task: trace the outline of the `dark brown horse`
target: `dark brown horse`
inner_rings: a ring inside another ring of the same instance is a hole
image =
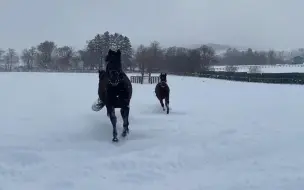
[[[170,93],[170,89],[167,83],[167,74],[165,73],[161,73],[159,77],[160,77],[160,82],[156,85],[155,90],[156,97],[157,97],[164,111],[165,111],[163,100],[165,100],[165,103],[167,114],[169,114],[169,103]]]
[[[130,101],[132,97],[132,85],[130,80],[127,75],[123,72],[121,62],[121,50],[114,51],[110,49],[106,58],[107,66],[106,71],[102,70],[99,71],[99,79],[98,94],[99,98],[97,103],[91,107],[95,111],[100,111],[105,105],[107,109],[107,115],[109,116],[111,123],[113,127],[113,137],[112,142],[118,142],[116,123],[117,125],[117,118],[115,114],[115,108],[121,108],[120,112],[123,119],[123,129],[122,136],[126,137],[129,132],[129,119]]]

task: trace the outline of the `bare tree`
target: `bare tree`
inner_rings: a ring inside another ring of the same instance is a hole
[[[83,50],[78,50],[77,54],[79,55],[80,61],[80,65],[79,65],[83,70],[87,69],[91,67],[90,60],[90,55],[89,57],[90,53],[85,49]]]
[[[209,67],[211,62],[215,60],[215,53],[214,49],[208,46],[204,45],[200,47],[201,55],[201,61],[202,59],[201,66],[201,70],[208,70]]]
[[[70,59],[70,63],[72,68],[75,69],[83,69],[83,62],[81,58],[81,54],[80,56],[79,52],[74,51],[72,54],[71,58]]]
[[[147,71],[149,74],[150,77],[151,75],[151,73],[155,71],[160,69],[162,65],[164,54],[164,52],[161,47],[159,42],[157,41],[152,41],[150,45],[147,50],[147,52],[148,50],[146,59],[147,63]]]
[[[1,49],[0,50],[0,70],[3,68],[1,67],[5,65],[1,65],[5,63],[4,57],[5,53],[5,51]]]
[[[15,49],[9,48],[7,51],[7,52],[4,57],[5,61],[5,69],[8,71],[12,71],[14,65],[16,65],[19,61],[19,59],[18,54],[17,54]]]
[[[72,59],[75,55],[75,52],[72,47],[67,46],[63,46],[56,49],[54,55],[55,53],[54,58],[55,62],[54,67],[59,70],[62,71],[68,70],[68,69],[72,67]]]
[[[140,45],[137,49],[135,56],[135,61],[136,61],[138,65],[138,69],[139,68],[142,75],[144,75],[146,68],[147,62],[146,58],[148,53],[148,48],[143,45]]]
[[[45,41],[41,43],[37,46],[38,53],[37,56],[38,56],[38,60],[39,66],[45,69],[47,68],[51,68],[53,63],[52,56],[56,47],[55,43],[51,41]]]
[[[0,60],[2,60],[5,53],[5,51],[1,49],[0,50]]]
[[[275,57],[276,55],[274,50],[270,50],[269,52],[268,50],[267,57],[267,63],[270,65],[275,64]]]
[[[35,61],[37,53],[36,48],[34,47],[29,48],[31,49],[24,49],[22,52],[21,58],[22,60],[26,65],[28,71],[31,71],[33,68]]]
[[[279,51],[277,54],[278,59],[280,60],[284,60],[284,53],[286,52],[282,51]]]
[[[201,64],[201,57],[199,49],[189,49],[188,52],[188,70],[192,73],[194,73],[200,70]]]

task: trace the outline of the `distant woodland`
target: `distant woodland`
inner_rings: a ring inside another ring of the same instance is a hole
[[[249,48],[242,51],[235,48],[227,48],[219,53],[216,48],[209,45],[203,45],[195,48],[175,47],[177,46],[164,48],[158,41],[153,41],[148,45],[141,45],[136,48],[133,47],[129,37],[118,33],[111,33],[107,31],[102,34],[97,34],[94,38],[87,41],[84,49],[74,49],[69,46],[57,46],[55,42],[47,40],[31,47],[26,47],[19,55],[14,48],[0,49],[0,69],[3,71],[12,71],[16,69],[24,71],[90,71],[105,68],[104,58],[110,48],[115,50],[119,48],[122,52],[122,62],[124,70],[131,71],[160,72],[158,71],[175,73],[186,72],[199,72],[210,69],[210,66],[217,65],[224,65],[233,70],[233,65],[263,65],[292,64],[292,56],[286,57],[286,52],[277,52],[273,50],[265,51],[255,51]],[[297,56],[304,56],[304,50],[302,47],[298,52]]]

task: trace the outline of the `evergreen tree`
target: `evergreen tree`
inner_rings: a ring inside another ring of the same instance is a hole
[[[132,62],[131,59],[133,55],[133,50],[130,40],[127,36],[124,36],[122,39],[121,45],[122,57],[123,65],[124,69],[130,68],[130,70],[132,66]]]

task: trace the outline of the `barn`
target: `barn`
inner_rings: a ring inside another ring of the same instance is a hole
[[[302,56],[296,56],[292,58],[292,64],[303,64],[304,62],[304,57]]]

